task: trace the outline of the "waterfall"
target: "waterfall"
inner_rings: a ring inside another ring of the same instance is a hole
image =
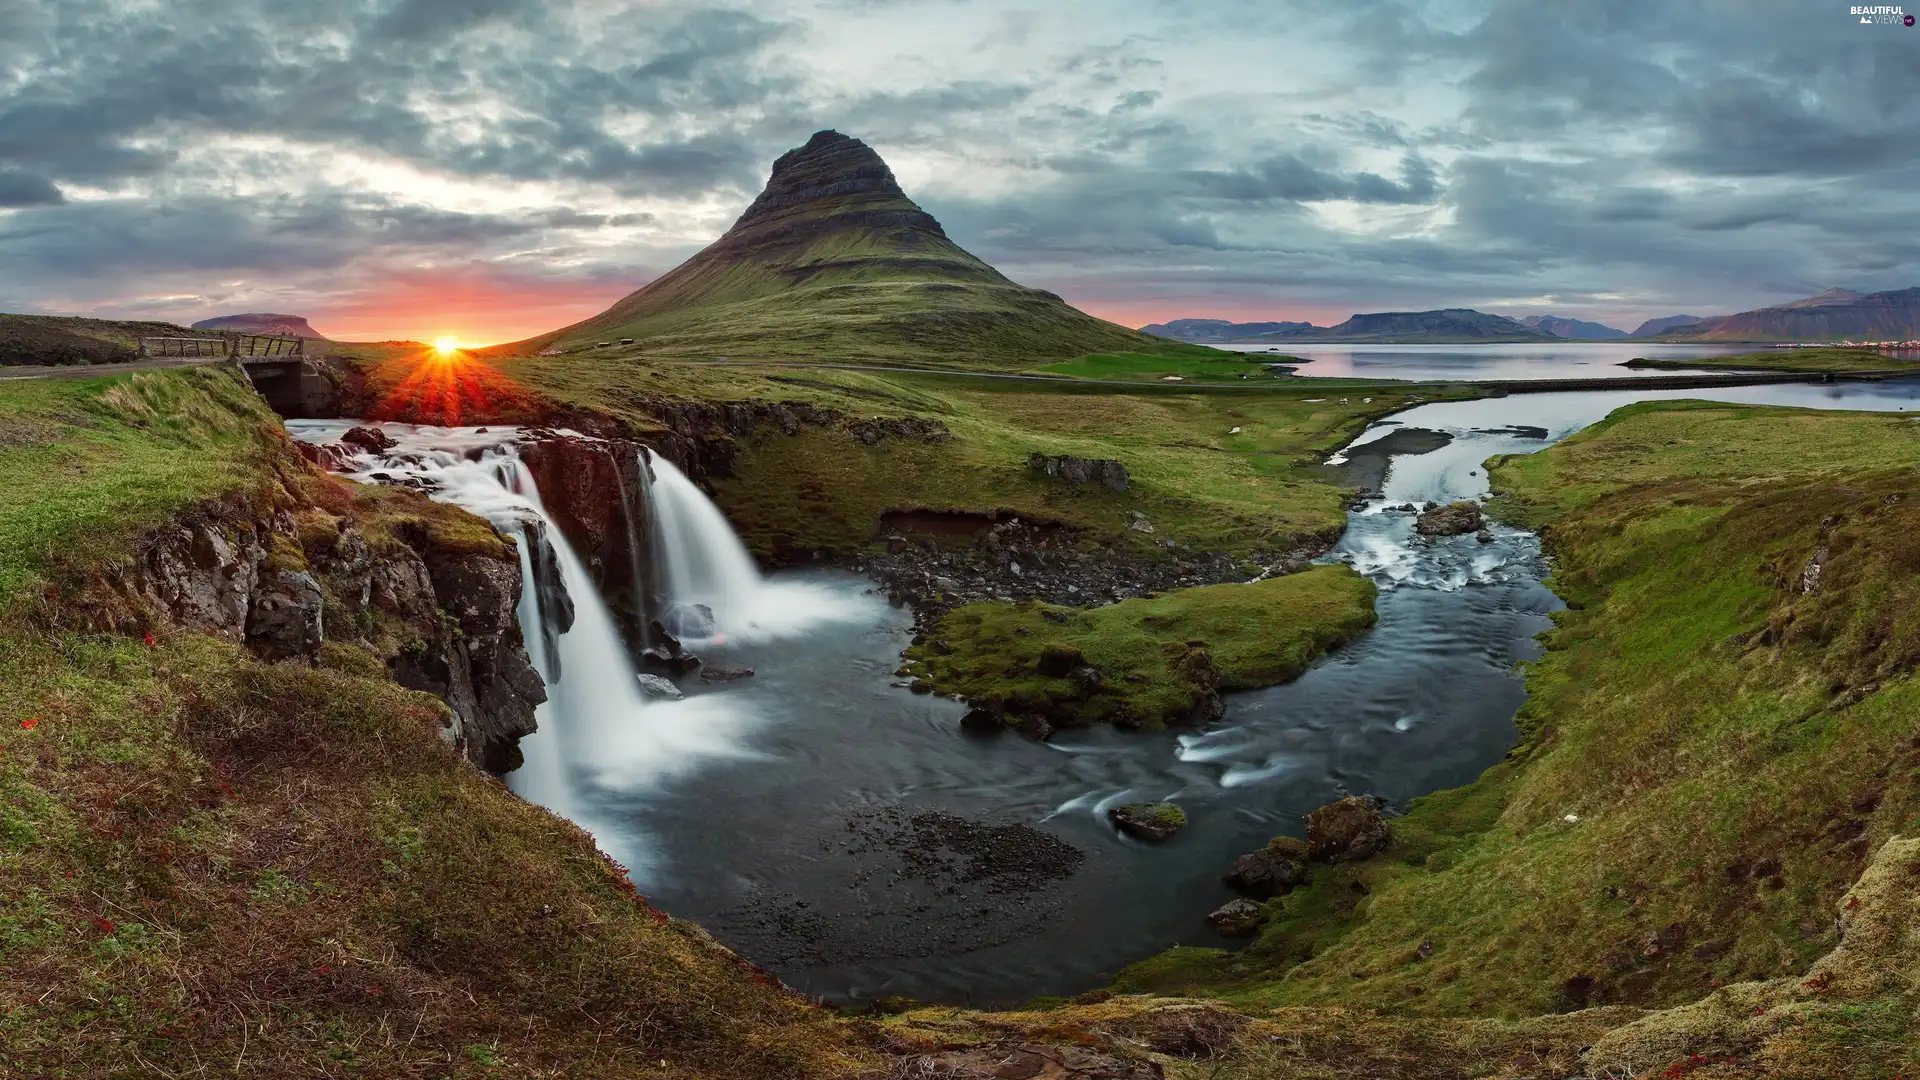
[[[855,603],[817,583],[765,581],[747,549],[720,509],[683,473],[658,453],[648,453],[639,463],[653,539],[653,552],[665,596],[661,620],[670,632],[690,642],[723,644],[730,638],[761,641],[800,633],[821,622],[860,617]]]
[[[718,627],[740,627],[752,620],[763,582],[751,556],[718,507],[673,464],[657,454],[640,464],[644,475],[651,466],[652,477],[647,490],[649,515],[667,603],[662,617],[669,631],[686,638],[711,638]]]
[[[413,486],[482,517],[516,542],[523,584],[517,611],[530,660],[546,686],[547,700],[536,708],[537,731],[520,741],[524,764],[505,778],[516,794],[576,821],[640,877],[643,870],[654,869],[646,841],[613,815],[595,811],[598,802],[618,808],[620,795],[644,790],[712,758],[746,756],[745,716],[718,694],[678,702],[648,701],[640,691],[633,662],[612,615],[579,556],[546,511],[535,480],[512,443],[514,429],[496,428],[489,439],[472,436],[471,429],[400,428],[401,444],[383,454],[355,453],[343,472],[359,481]]]

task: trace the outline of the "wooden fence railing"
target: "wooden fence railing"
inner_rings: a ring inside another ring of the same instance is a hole
[[[254,357],[297,356],[304,355],[305,339],[281,336],[232,334],[209,338],[149,337],[139,339],[139,353],[141,357],[162,356],[198,356],[239,358]]]

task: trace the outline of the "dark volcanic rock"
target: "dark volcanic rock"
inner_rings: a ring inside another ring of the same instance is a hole
[[[1391,839],[1390,829],[1382,814],[1380,799],[1369,797],[1349,797],[1313,810],[1306,818],[1308,856],[1315,861],[1335,863],[1366,858],[1385,848]]]
[[[630,631],[637,630],[650,613],[635,611],[635,595],[651,591],[649,581],[642,580],[652,563],[640,463],[643,446],[630,440],[543,433],[521,446],[521,458],[538,485],[542,504],[587,569],[610,608]]]
[[[264,657],[274,660],[313,655],[323,643],[322,617],[323,597],[320,585],[309,572],[283,570],[263,574],[254,591],[246,625],[247,646]]]
[[[700,666],[702,661],[698,656],[680,651],[670,651],[658,645],[642,651],[639,656],[643,665],[675,674],[684,674]]]
[[[1247,899],[1234,899],[1207,915],[1207,920],[1220,933],[1227,936],[1249,936],[1257,932],[1264,919],[1264,914],[1258,905]]]
[[[717,665],[706,665],[701,668],[700,677],[703,681],[711,682],[732,681],[754,677],[755,671],[752,667],[729,667]]]
[[[1482,514],[1478,504],[1468,501],[1457,501],[1422,512],[1417,519],[1415,528],[1419,535],[1430,537],[1445,536],[1476,532],[1482,528]]]
[[[1305,880],[1308,851],[1306,844],[1292,837],[1277,837],[1260,851],[1241,856],[1235,862],[1233,870],[1224,878],[1228,884],[1255,897],[1266,899],[1286,893]]]
[[[1051,456],[1034,453],[1029,456],[1029,468],[1075,485],[1096,481],[1118,494],[1127,491],[1130,478],[1125,466],[1117,460],[1080,458],[1071,456]]]
[[[1138,839],[1156,841],[1168,839],[1186,825],[1186,815],[1177,805],[1165,802],[1128,804],[1111,808],[1107,814],[1115,826],[1125,833]]]
[[[394,445],[393,440],[380,428],[370,425],[361,425],[351,429],[341,436],[340,442],[369,453],[382,453]]]

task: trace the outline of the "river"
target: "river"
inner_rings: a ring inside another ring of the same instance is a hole
[[[1539,450],[1631,401],[1709,396],[1706,392],[1623,389],[1539,394],[1418,406],[1368,428],[1345,452],[1356,459],[1393,432],[1419,428],[1451,436],[1439,450],[1391,456],[1382,498],[1350,514],[1347,532],[1326,559],[1350,562],[1380,586],[1378,626],[1287,685],[1229,696],[1226,717],[1207,731],[1146,734],[1102,730],[1062,732],[1046,743],[963,735],[960,704],[909,693],[892,676],[911,621],[854,575],[825,572],[774,575],[768,583],[811,613],[699,648],[709,663],[754,667],[753,678],[708,685],[692,675],[677,680],[688,699],[595,720],[612,749],[574,761],[554,807],[586,825],[662,908],[689,918],[806,993],[849,1003],[889,995],[993,1007],[1101,986],[1123,966],[1174,944],[1233,945],[1213,934],[1203,916],[1232,896],[1219,879],[1235,858],[1280,832],[1298,834],[1306,811],[1345,794],[1376,793],[1397,807],[1424,793],[1470,781],[1509,749],[1524,690],[1513,666],[1532,657],[1557,601],[1541,582],[1546,569],[1532,534],[1496,526],[1487,545],[1467,536],[1420,544],[1395,504],[1485,495],[1485,458]],[[1887,411],[1920,407],[1920,382],[1720,387],[1710,397],[1734,402]],[[1172,797],[1187,810],[1191,824],[1171,841],[1151,846],[1118,836],[1103,817],[1113,802]],[[291,421],[295,434],[320,439],[339,427]],[[527,740],[530,768],[542,759],[544,732]],[[432,429],[412,429],[414,440],[433,442]]]

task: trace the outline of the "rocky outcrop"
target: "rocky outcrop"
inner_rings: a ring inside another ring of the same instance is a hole
[[[1124,493],[1128,489],[1130,477],[1122,462],[1110,459],[1091,459],[1061,455],[1045,455],[1035,452],[1028,459],[1030,469],[1075,485],[1096,481],[1113,492]]]
[[[519,456],[537,482],[542,504],[598,585],[609,606],[635,639],[648,617],[656,584],[648,578],[652,561],[641,468],[643,445],[630,439],[584,436],[537,429],[526,432]]]
[[[1179,588],[1250,580],[1265,573],[1291,573],[1325,550],[1330,539],[1309,538],[1290,550],[1257,554],[1246,559],[1195,550],[1171,539],[1159,543],[1163,558],[1142,555],[1115,544],[1094,545],[1079,529],[1027,517],[898,510],[882,519],[880,535],[897,537],[885,553],[851,555],[839,561],[845,568],[879,579],[891,601],[912,606],[917,626],[924,631],[953,608],[973,602],[1038,600],[1065,606],[1095,606]]]
[[[321,660],[323,647],[335,643],[362,647],[383,662],[397,683],[440,696],[452,708],[453,725],[446,734],[475,763],[498,773],[518,765],[517,739],[534,731],[534,708],[546,695],[522,644],[516,609],[521,583],[517,560],[488,553],[439,550],[420,532],[374,544],[354,522],[308,506],[274,511],[223,504],[158,530],[141,545],[126,569],[65,600],[67,617],[128,632],[172,626],[242,644],[264,660],[312,663]]]
[[[437,548],[423,534],[407,536],[409,543],[372,545],[353,524],[344,524],[333,534],[311,529],[306,538],[307,559],[326,593],[325,618],[333,638],[361,645],[385,662],[391,675],[399,684],[443,698],[451,708],[455,722],[447,735],[476,764],[494,773],[510,771],[521,763],[517,740],[535,730],[534,707],[546,698],[544,685],[529,661],[516,613],[522,584],[518,561],[485,553]]]
[[[1375,797],[1349,797],[1313,810],[1306,819],[1308,857],[1315,861],[1335,863],[1365,859],[1385,848],[1391,839],[1391,832],[1382,812],[1382,801]]]
[[[308,572],[301,570],[275,570],[259,576],[252,594],[246,628],[247,646],[265,659],[276,660],[316,654],[324,640],[322,620],[323,598],[319,582]]]
[[[1469,501],[1457,501],[1443,506],[1432,506],[1420,513],[1414,526],[1419,535],[1430,538],[1477,532],[1482,528],[1483,520],[1479,504]]]

